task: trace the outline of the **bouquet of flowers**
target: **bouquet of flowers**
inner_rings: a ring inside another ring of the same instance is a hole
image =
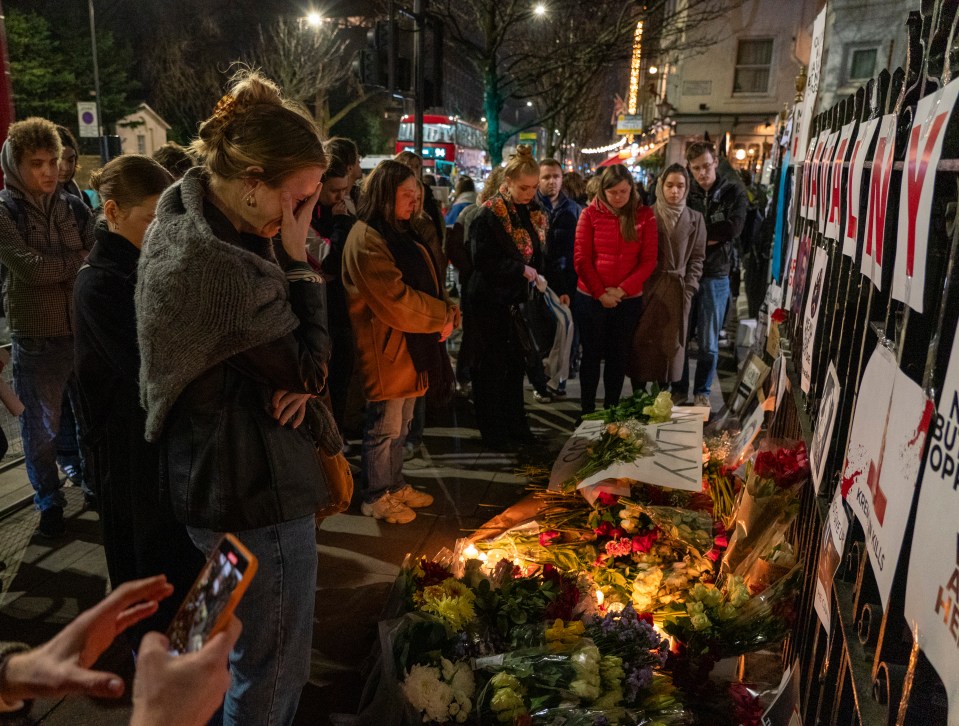
[[[721,522],[728,528],[731,524],[730,518],[739,484],[733,472],[735,466],[728,460],[731,456],[732,438],[727,430],[718,435],[709,437],[704,441],[703,470],[703,489],[710,497],[713,505],[712,514],[714,519]]]
[[[630,397],[623,399],[615,406],[582,416],[584,420],[601,420],[607,423],[626,421],[631,419],[646,423],[662,423],[670,420],[673,406],[671,395],[668,391],[660,391],[658,386],[654,385],[651,391],[641,390],[634,392]]]
[[[465,723],[473,709],[473,699],[475,695],[475,683],[473,672],[468,663],[461,661],[453,662],[445,658],[441,658],[438,665],[428,665],[416,664],[411,667],[402,684],[402,691],[411,706],[421,716],[424,723]]]
[[[568,492],[575,491],[580,482],[607,469],[615,463],[634,461],[645,454],[650,445],[647,441],[643,427],[637,419],[627,419],[620,422],[607,423],[599,438],[587,447],[584,461],[573,477],[563,483],[563,489]]]
[[[739,573],[741,564],[768,538],[770,528],[778,527],[784,529],[783,522],[788,524],[798,511],[798,492],[810,475],[809,462],[804,442],[764,441],[756,455],[746,464],[746,483],[740,492],[732,518],[735,523],[722,565],[723,573]]]

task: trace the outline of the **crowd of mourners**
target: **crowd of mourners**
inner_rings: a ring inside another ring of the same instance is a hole
[[[116,697],[123,684],[86,670],[117,633],[128,628],[138,659],[134,722],[290,724],[309,674],[317,561],[313,517],[328,501],[322,458],[348,449],[345,440],[361,433],[359,487],[362,514],[393,524],[408,523],[433,498],[403,481],[403,460],[421,444],[427,407],[447,404],[456,393],[472,399],[477,427],[487,449],[504,450],[536,443],[524,410],[525,378],[540,403],[565,396],[568,379],[580,376],[582,414],[593,412],[601,380],[605,408],[619,402],[627,375],[633,387],[671,386],[677,401],[689,398],[688,338],[697,340],[693,401],[708,405],[730,292],[729,276],[748,207],[744,186],[717,173],[717,154],[707,142],[690,145],[686,164],[666,167],[647,196],[623,165],[608,166],[584,184],[553,159],[536,160],[523,145],[482,184],[461,176],[444,217],[417,155],[405,151],[362,177],[356,145],[344,138],[323,139],[312,117],[257,72],[241,71],[187,150],[169,144],[153,157],[125,153],[92,174],[89,195],[74,184],[78,146],[68,130],[36,117],[12,124],[0,156],[6,190],[0,194],[0,261],[16,391],[25,407],[20,426],[42,536],[59,538],[65,529],[61,468],[99,511],[113,595],[42,649],[0,648],[0,705],[58,690],[43,674],[71,665],[58,687]],[[259,572],[236,610],[238,622],[192,657],[166,657],[161,636],[182,596],[223,532],[233,532],[259,560]],[[446,342],[461,327],[454,370]]]

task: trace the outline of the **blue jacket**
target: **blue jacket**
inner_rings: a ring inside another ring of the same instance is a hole
[[[554,208],[549,199],[537,191],[537,199],[549,216],[549,225],[546,238],[545,261],[545,276],[550,287],[557,295],[567,295],[572,298],[577,288],[577,275],[574,268],[573,258],[576,228],[582,208],[562,192]]]

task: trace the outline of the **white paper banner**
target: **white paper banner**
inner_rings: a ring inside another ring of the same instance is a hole
[[[827,456],[840,399],[840,386],[837,373],[834,364],[830,363],[821,400],[820,407],[810,451],[810,464],[816,493],[818,494],[821,487]]]
[[[890,183],[893,167],[895,146],[896,114],[888,114],[869,123],[879,122],[879,128],[869,185],[864,247],[862,261],[862,273],[871,279],[874,285],[881,291],[884,241]]]
[[[803,334],[803,341],[801,355],[801,387],[803,392],[808,394],[810,389],[813,357],[820,307],[822,302],[825,282],[825,272],[828,255],[822,248],[816,247],[813,252],[813,262],[811,272],[806,281],[806,288],[808,289],[807,302],[804,315]]]
[[[883,607],[887,606],[921,462],[921,456],[932,409],[920,387],[899,370],[893,354],[880,345],[869,362],[869,368],[879,358],[874,375],[884,377],[884,381],[867,381],[865,374],[859,393],[843,484],[846,499],[864,529],[868,553]],[[858,427],[860,411],[871,420]],[[863,440],[863,433],[871,440]]]
[[[959,93],[959,80],[955,80],[935,93],[924,97],[918,103],[915,119],[910,133],[900,194],[898,241],[895,261],[892,294],[894,298],[904,302],[919,313],[923,313],[923,298],[928,240],[937,167],[941,156],[946,129]]]
[[[865,182],[867,190],[870,176],[864,165],[871,142],[879,121],[860,124],[852,148],[850,158],[848,182],[846,186],[846,203],[845,226],[843,233],[843,254],[848,257],[855,258],[857,253],[859,236],[863,231],[863,224],[860,205],[862,186]]]
[[[817,211],[817,221],[819,233],[824,235],[827,221],[828,208],[831,197],[832,187],[833,160],[839,135],[838,132],[832,132],[827,135],[823,153],[820,159],[819,172],[819,205]]]
[[[826,216],[825,237],[834,240],[839,240],[842,217],[841,208],[843,193],[842,187],[843,165],[849,155],[854,127],[853,122],[842,127],[839,134],[833,159],[828,207],[828,211]]]
[[[810,61],[806,85],[802,101],[797,110],[792,158],[798,163],[805,159],[807,139],[812,121],[819,89],[826,21],[826,8],[824,7],[817,16],[813,28],[812,45],[810,51]]]
[[[632,462],[616,463],[606,469],[583,480],[577,488],[584,489],[607,479],[629,479],[654,485],[700,492],[702,485],[703,419],[697,411],[689,414],[674,414],[673,420],[665,423],[644,425],[645,433],[653,452]],[[574,476],[583,463],[587,446],[599,438],[606,424],[601,421],[583,421],[563,447],[551,471],[549,488],[555,491]]]
[[[929,453],[925,464],[918,505],[906,586],[905,619],[912,629],[919,645],[940,676],[947,692],[949,705],[948,726],[959,726],[959,586],[959,435],[959,334],[954,339],[949,364],[937,413],[931,424],[929,436]]]

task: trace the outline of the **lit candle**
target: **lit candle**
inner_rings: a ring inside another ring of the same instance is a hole
[[[471,543],[463,549],[463,557],[467,559],[473,559],[477,558],[480,554],[478,548],[472,543]]]
[[[604,602],[604,593],[598,588],[595,592],[596,599],[599,606],[602,606]]]

